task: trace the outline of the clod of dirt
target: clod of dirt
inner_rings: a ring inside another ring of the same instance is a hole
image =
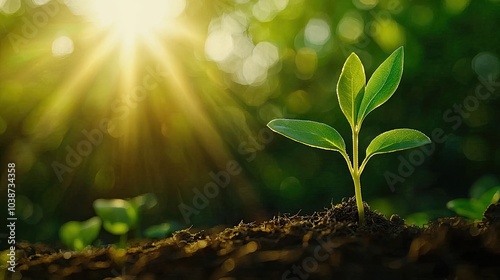
[[[216,233],[202,231],[194,233],[184,230],[176,232],[172,238],[152,241],[147,239],[124,250],[118,250],[111,247],[91,249],[80,253],[54,250],[46,246],[23,243],[18,246],[19,259],[16,273],[10,276],[25,279],[204,279],[371,279],[500,279],[500,227],[492,225],[498,225],[498,206],[491,207],[486,211],[484,222],[472,223],[460,218],[440,219],[423,228],[405,225],[404,220],[394,214],[390,219],[369,209],[364,203],[366,224],[359,226],[355,199],[351,198],[329,208],[311,215],[281,215],[261,223],[243,223]]]
[[[499,203],[493,204],[490,205],[486,210],[484,214],[484,222],[487,223],[494,225],[500,225],[500,201]]]

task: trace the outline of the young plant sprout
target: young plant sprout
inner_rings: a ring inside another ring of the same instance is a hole
[[[104,229],[113,234],[120,236],[119,248],[126,248],[127,233],[137,225],[137,211],[129,201],[121,199],[98,199],[93,202],[94,209],[97,214],[102,220]]]
[[[479,193],[473,194],[470,199],[462,198],[452,200],[447,203],[447,208],[455,212],[459,215],[470,219],[477,220],[482,220],[484,213],[489,206],[496,203],[500,201],[500,186],[496,186],[488,189],[483,192]]]
[[[98,217],[93,217],[83,222],[71,221],[66,223],[60,228],[59,235],[61,240],[65,245],[74,250],[79,251],[83,250],[87,246],[91,244],[97,237],[99,234],[101,226],[101,219]]]
[[[359,222],[364,224],[364,210],[361,191],[360,177],[369,159],[375,155],[413,148],[430,143],[430,139],[424,133],[411,129],[396,129],[385,132],[375,137],[367,147],[364,160],[359,164],[358,140],[362,123],[369,113],[387,101],[397,89],[403,72],[403,47],[400,47],[389,56],[375,71],[367,84],[363,64],[354,52],[348,57],[343,67],[337,86],[337,95],[341,110],[349,123],[352,131],[352,161],[347,153],[344,140],[337,130],[325,124],[306,120],[276,119],[269,122],[268,127],[275,132],[303,144],[322,149],[340,152],[347,164],[354,183],[356,203],[358,210]]]

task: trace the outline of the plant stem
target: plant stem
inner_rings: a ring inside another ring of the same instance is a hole
[[[119,248],[123,249],[126,248],[127,237],[127,233],[120,235]]]
[[[352,130],[353,150],[353,161],[352,174],[355,190],[355,195],[358,212],[359,222],[360,224],[364,224],[364,208],[362,198],[361,189],[361,185],[360,181],[361,171],[359,168],[358,159],[359,156],[358,151],[358,145],[359,127],[354,126]]]

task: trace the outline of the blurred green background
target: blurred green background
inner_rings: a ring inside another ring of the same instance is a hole
[[[280,213],[311,213],[354,195],[353,185],[345,162],[338,153],[313,149],[271,133],[266,127],[267,122],[278,117],[306,119],[324,122],[338,129],[350,147],[349,127],[339,108],[335,88],[344,61],[351,52],[357,52],[364,64],[368,77],[391,52],[402,45],[406,48],[403,78],[396,93],[385,105],[371,113],[364,123],[360,143],[362,151],[377,134],[390,129],[404,127],[415,128],[429,135],[434,142],[432,146],[376,157],[370,161],[361,179],[364,199],[375,209],[387,215],[395,213],[414,221],[415,217],[430,219],[454,214],[446,209],[446,202],[457,197],[469,197],[469,188],[480,179],[479,184],[497,184],[500,176],[499,114],[500,102],[500,32],[499,28],[500,0],[442,0],[438,1],[372,0],[333,1],[317,0],[234,0],[206,1],[176,0],[164,1],[0,0],[0,161],[2,214],[7,212],[7,163],[16,163],[16,190],[17,240],[53,242],[57,240],[59,227],[68,220],[85,220],[95,215],[91,203],[98,198],[127,198],[150,192],[157,195],[158,205],[144,214],[144,226],[171,221],[197,228],[264,220]],[[7,244],[3,234],[1,244]]]

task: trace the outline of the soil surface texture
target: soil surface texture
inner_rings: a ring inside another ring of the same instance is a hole
[[[207,231],[193,232],[186,230],[178,231],[170,238],[158,240],[145,240],[120,250],[113,247],[93,248],[78,252],[60,250],[41,244],[19,243],[17,253],[19,257],[15,273],[7,272],[7,279],[86,279],[138,279],[142,280],[163,279],[287,279],[291,280],[312,279],[500,279],[500,204],[490,205],[481,222],[473,222],[460,218],[442,218],[423,227],[409,226],[399,217],[394,215],[389,219],[373,211],[365,204],[366,224],[359,226],[355,201],[351,198],[329,208],[311,215],[282,215],[261,223],[241,223],[234,227],[214,232]]]

